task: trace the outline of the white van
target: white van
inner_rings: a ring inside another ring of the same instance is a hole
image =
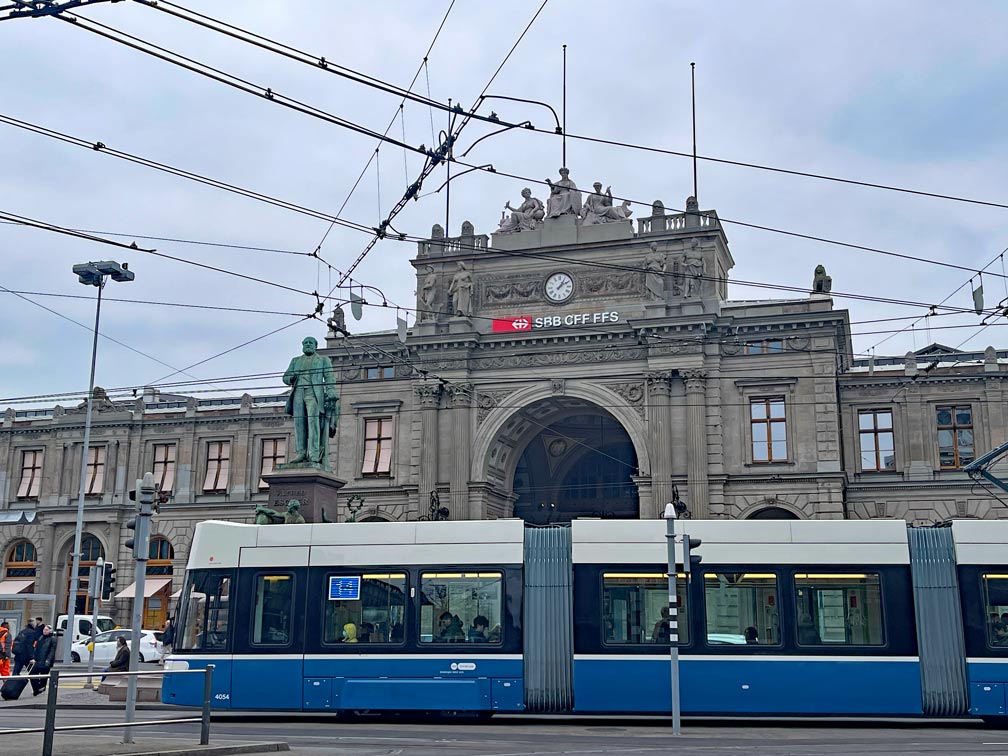
[[[77,625],[76,631],[70,641],[71,643],[80,641],[91,636],[91,615],[75,615],[75,621]],[[111,617],[100,615],[96,619],[96,634],[112,630],[117,626]],[[65,635],[68,617],[65,615],[59,615],[56,624],[56,633],[59,637]]]

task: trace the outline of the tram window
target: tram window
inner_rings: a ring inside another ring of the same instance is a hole
[[[794,578],[797,620],[797,643],[801,646],[880,646],[884,644],[880,579],[878,574],[796,574]]]
[[[664,573],[604,573],[602,611],[603,642],[608,645],[668,644],[670,636],[668,601],[668,575]],[[688,609],[685,602],[686,586],[685,574],[679,573],[676,580],[678,640],[680,644],[688,643]]]
[[[292,620],[295,585],[295,578],[291,573],[285,574],[268,574],[256,576],[254,586],[254,603],[252,623],[252,644],[259,646],[285,646],[290,644],[292,632]]]
[[[988,643],[991,647],[1008,648],[1008,574],[988,574],[982,574],[982,580]]]
[[[216,570],[190,572],[179,610],[179,627],[174,648],[179,651],[221,650],[226,648],[228,636],[230,575]]]
[[[323,643],[328,645],[348,643],[397,644],[402,643],[406,602],[406,573],[376,573],[361,575],[359,600],[327,600],[323,618]],[[327,575],[325,585],[329,584],[329,578],[337,575]]]
[[[421,573],[420,641],[426,643],[500,643],[502,634],[502,593],[503,578],[500,572],[470,572],[436,573]]]
[[[709,645],[779,645],[781,641],[777,600],[778,594],[777,575],[769,573],[724,572],[720,573],[705,573],[704,578],[706,610],[706,640]]]

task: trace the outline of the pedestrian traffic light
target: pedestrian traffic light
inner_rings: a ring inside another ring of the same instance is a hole
[[[106,561],[103,567],[103,574],[101,580],[101,600],[106,601],[111,599],[114,593],[116,578],[116,569],[113,562]]]
[[[690,572],[702,562],[702,555],[690,553],[697,548],[702,544],[701,538],[692,537],[688,535],[683,535],[683,568],[686,573]]]
[[[133,517],[125,523],[128,530],[136,531],[137,527],[137,517]],[[125,543],[126,548],[135,551],[136,547],[135,538],[128,538]]]

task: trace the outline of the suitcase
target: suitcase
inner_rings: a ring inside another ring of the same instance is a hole
[[[10,677],[5,680],[0,691],[0,698],[7,700],[17,700],[20,696],[30,680],[24,677]]]

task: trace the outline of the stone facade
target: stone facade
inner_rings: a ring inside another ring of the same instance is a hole
[[[725,234],[713,210],[666,215],[657,202],[651,216],[584,226],[573,214],[547,219],[520,233],[475,235],[469,223],[459,238],[437,233],[420,244],[416,260],[419,319],[402,341],[397,332],[348,335],[333,327],[321,352],[332,360],[340,386],[342,416],[330,450],[335,475],[347,482],[331,520],[346,521],[353,496],[355,519],[404,520],[439,516],[439,505],[451,520],[521,516],[536,522],[562,521],[575,516],[655,516],[678,494],[695,517],[901,518],[926,523],[957,516],[996,518],[1008,511],[957,468],[1006,440],[1005,380],[1008,352],[963,353],[938,346],[900,358],[853,359],[848,312],[834,307],[826,287],[791,300],[728,301],[727,280],[734,263]],[[118,564],[120,589],[133,579],[124,523],[134,512],[127,493],[142,474],[153,469],[155,444],[175,446],[175,484],[152,529],[174,546],[173,591],[179,589],[192,529],[203,518],[252,521],[255,504],[269,500],[260,486],[264,449],[293,444],[283,396],[205,400],[148,393],[132,402],[99,401],[90,442],[106,451],[103,489],[87,499],[85,528]],[[0,434],[0,508],[36,513],[34,521],[0,526],[4,560],[16,542],[30,540],[37,552],[36,592],[55,593],[63,610],[81,458],[82,407],[7,411]],[[228,442],[229,479],[219,492],[205,490],[207,468],[220,442]],[[21,496],[25,451],[42,451],[38,495]],[[124,620],[128,601],[117,601],[113,611]]]

